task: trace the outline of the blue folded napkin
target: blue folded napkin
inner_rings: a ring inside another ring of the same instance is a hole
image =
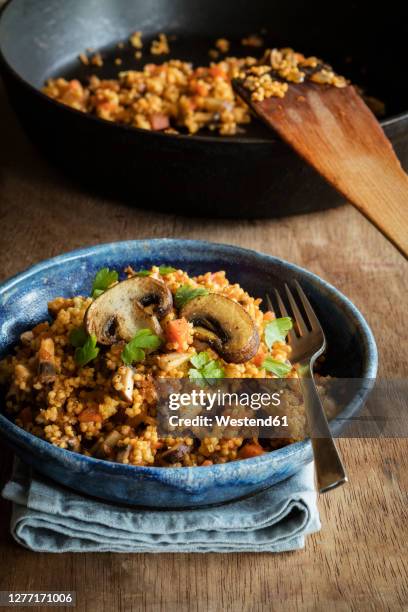
[[[306,535],[318,531],[320,527],[314,484],[313,464],[308,465],[291,478],[249,498],[216,507],[190,510],[169,510],[163,511],[135,509],[113,505],[90,499],[65,489],[35,472],[17,459],[12,477],[3,490],[3,497],[13,502],[11,532],[16,541],[31,550],[45,552],[190,552],[280,552],[303,548]]]

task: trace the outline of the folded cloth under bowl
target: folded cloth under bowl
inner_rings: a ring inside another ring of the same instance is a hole
[[[49,552],[182,552],[280,552],[304,548],[305,536],[320,529],[314,482],[313,464],[308,465],[295,475],[283,482],[244,500],[234,501],[221,506],[183,510],[138,509],[114,505],[91,499],[64,488],[38,474],[16,459],[12,477],[3,490],[3,496],[13,502],[11,533],[18,543],[34,551]]]

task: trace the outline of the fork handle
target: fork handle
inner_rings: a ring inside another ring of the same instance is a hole
[[[315,469],[317,485],[320,494],[347,482],[347,476],[339,454],[331,434],[326,416],[314,381],[312,369],[313,364],[309,363],[306,367],[302,368],[301,384],[304,397],[305,409],[309,427],[315,463]]]

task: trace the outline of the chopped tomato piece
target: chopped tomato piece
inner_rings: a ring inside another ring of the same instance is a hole
[[[169,322],[166,328],[166,335],[167,341],[176,345],[175,347],[178,352],[183,351],[187,348],[190,335],[190,327],[188,321],[184,318],[180,318]]]
[[[152,129],[158,131],[166,129],[170,127],[169,117],[166,115],[159,113],[153,113],[150,117],[150,122]]]
[[[257,366],[260,367],[262,364],[266,356],[266,353],[261,349],[260,349],[253,359],[253,363]]]
[[[98,102],[96,106],[97,106],[97,109],[101,111],[108,112],[115,110],[115,105],[113,102],[109,101],[104,101],[102,102]]]
[[[210,66],[209,73],[214,77],[220,77],[224,79],[228,79],[227,75],[220,67],[216,66],[212,66],[211,68]]]
[[[265,321],[270,321],[275,319],[275,315],[272,311],[268,311],[264,313],[264,317],[263,317]]]
[[[202,97],[206,97],[208,94],[208,88],[204,83],[200,83],[194,80],[191,84],[191,89],[197,94]]]
[[[82,411],[78,416],[78,420],[81,422],[102,422],[102,417],[97,408],[89,407],[82,410]]]
[[[258,444],[254,442],[251,442],[246,444],[240,449],[238,454],[240,459],[244,459],[259,456],[263,454],[265,452],[263,448]]]
[[[197,67],[193,74],[198,77],[205,76],[207,69],[203,67]]]
[[[80,81],[76,79],[74,79],[70,81],[68,87],[72,90],[80,90],[82,87]]]

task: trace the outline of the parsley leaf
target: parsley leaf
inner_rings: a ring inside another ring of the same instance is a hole
[[[292,366],[286,364],[272,358],[273,357],[267,356],[263,362],[261,367],[265,368],[268,371],[274,374],[279,378],[283,378],[292,370]]]
[[[209,356],[207,352],[203,351],[191,357],[190,361],[197,369],[201,369],[211,361]]]
[[[269,349],[271,349],[275,341],[279,341],[284,342],[288,333],[293,327],[292,321],[290,317],[284,317],[282,318],[278,318],[268,323],[265,328],[265,341]]]
[[[144,360],[145,356],[145,351],[142,349],[150,349],[155,350],[159,348],[162,342],[158,336],[152,333],[150,329],[140,329],[131,341],[127,343],[121,354],[121,359],[126,365],[130,365],[134,362],[139,362]]]
[[[159,271],[161,275],[166,275],[177,271],[176,268],[169,266],[159,266]]]
[[[136,273],[136,276],[141,277],[145,277],[150,276],[151,272],[151,270],[143,269]]]
[[[109,268],[103,268],[99,270],[95,276],[92,287],[92,297],[96,298],[104,292],[110,285],[118,280],[119,276],[117,271],[113,270],[109,270]]]
[[[203,287],[197,287],[195,288],[188,285],[183,285],[178,288],[175,294],[175,304],[177,308],[181,308],[183,306],[189,301],[194,298],[201,296],[208,295],[208,290]]]
[[[159,266],[159,271],[160,275],[164,276],[171,273],[176,271],[177,270],[173,267],[160,265],[162,266]],[[151,270],[143,269],[136,273],[137,276],[148,276],[151,274]]]
[[[191,368],[189,370],[189,376],[190,380],[193,380],[204,379],[204,377],[200,370],[199,370]]]
[[[162,342],[160,338],[149,329],[147,328],[139,330],[132,341],[133,342],[137,340],[137,346],[140,348],[147,348],[155,350],[160,347]]]
[[[222,378],[225,376],[225,372],[220,363],[216,360],[211,360],[207,352],[203,351],[192,357],[190,361],[195,368],[189,368],[189,377],[191,380],[198,379],[206,381],[204,382],[209,382],[213,379]]]
[[[145,352],[141,348],[137,347],[131,345],[132,340],[131,342],[127,344],[121,354],[121,359],[126,365],[130,365],[134,362],[140,362],[144,360],[145,356]]]
[[[78,366],[82,367],[97,357],[100,349],[96,346],[97,340],[96,336],[93,334],[88,336],[83,346],[78,346],[75,351],[75,360]]]
[[[88,337],[88,335],[84,328],[84,327],[81,326],[72,330],[71,331],[69,335],[69,341],[71,345],[77,348],[82,347],[85,343]]]
[[[206,380],[211,379],[223,378],[225,375],[225,371],[217,360],[212,360],[200,370]]]

